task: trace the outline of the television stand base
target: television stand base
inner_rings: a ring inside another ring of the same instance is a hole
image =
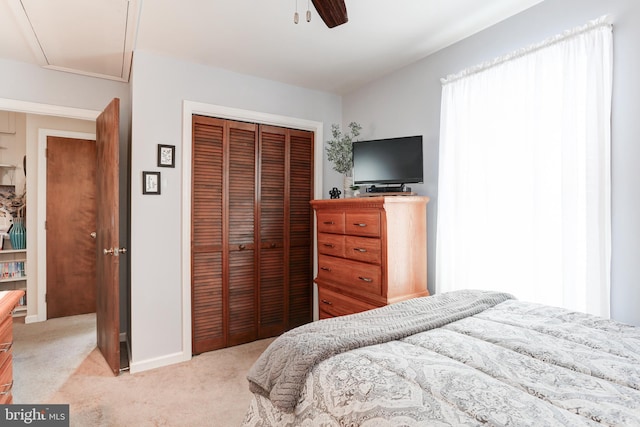
[[[411,192],[411,188],[404,185],[403,183],[399,185],[377,187],[373,185],[367,188],[366,191],[368,193],[381,194],[396,193]]]
[[[403,191],[405,192],[377,192],[372,193],[370,192],[360,193],[356,196],[358,197],[376,197],[397,196],[416,196],[417,194],[418,193],[407,191]]]

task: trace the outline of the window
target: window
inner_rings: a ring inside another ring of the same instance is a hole
[[[552,305],[609,317],[611,192],[610,163],[610,124],[612,77],[612,28],[603,17],[584,26],[521,51],[443,79],[441,115],[436,266],[436,291],[440,292],[468,288],[507,291],[520,299]]]

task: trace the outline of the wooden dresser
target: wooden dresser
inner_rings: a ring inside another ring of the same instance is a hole
[[[12,367],[13,324],[13,318],[12,313],[24,293],[21,289],[12,291],[0,291],[0,404],[12,404],[12,398],[13,374]]]
[[[315,282],[318,286],[319,319],[356,313],[411,298],[429,295],[427,288],[427,249],[426,208],[429,198],[416,196],[382,196],[329,200],[314,200],[310,202],[316,213],[317,231],[318,272]]]

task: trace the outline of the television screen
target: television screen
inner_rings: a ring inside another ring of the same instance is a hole
[[[423,151],[422,136],[405,137],[353,142],[353,180],[355,185],[370,184],[392,184],[423,183]]]

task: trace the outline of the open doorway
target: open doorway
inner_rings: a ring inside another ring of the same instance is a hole
[[[66,322],[39,322],[47,319],[47,305],[43,303],[47,292],[45,280],[39,280],[39,276],[46,277],[46,258],[39,258],[41,253],[46,256],[46,233],[43,232],[47,209],[47,200],[55,200],[57,191],[47,194],[46,175],[46,145],[40,150],[39,143],[41,132],[49,129],[46,133],[95,139],[95,120],[76,119],[24,112],[12,112],[16,125],[15,130],[17,135],[10,142],[21,147],[13,146],[7,149],[4,158],[12,168],[13,185],[24,190],[27,202],[24,212],[27,233],[26,246],[22,251],[26,266],[23,287],[27,294],[24,309],[16,314],[14,329],[13,366],[17,379],[13,395],[34,398],[40,393],[46,393],[54,386],[63,381],[65,373],[73,372],[96,345],[96,321],[95,312],[84,316],[70,316]],[[74,249],[58,250],[73,260]],[[95,288],[95,271],[86,284]],[[14,151],[19,152],[22,158],[18,161]],[[65,357],[53,357],[56,351]],[[26,178],[22,184],[16,180],[22,177]],[[45,268],[42,272],[38,264]]]

